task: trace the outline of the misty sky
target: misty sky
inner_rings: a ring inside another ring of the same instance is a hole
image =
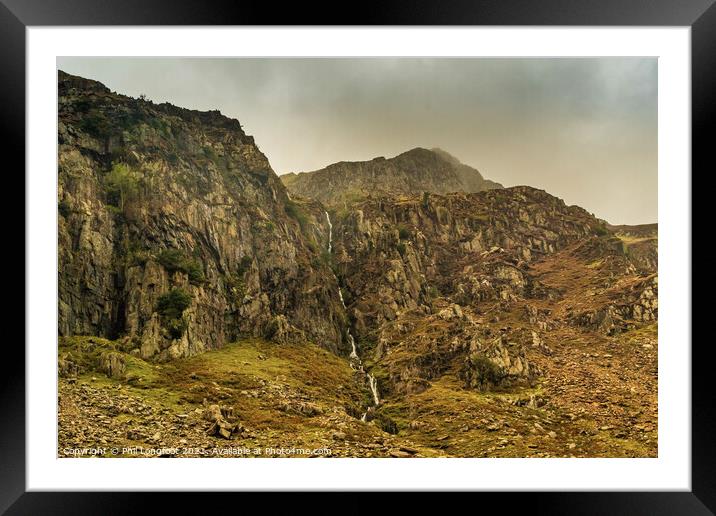
[[[319,169],[338,161],[366,160],[378,156],[390,157],[415,147],[441,147],[505,187],[524,184],[544,189],[617,225],[657,222],[657,62],[656,58],[510,59],[381,58],[337,59],[75,58],[58,58],[58,67],[66,72],[101,81],[112,90],[133,96],[144,94],[151,100],[199,110],[219,109],[225,115],[239,119],[247,133],[252,135],[278,174]]]

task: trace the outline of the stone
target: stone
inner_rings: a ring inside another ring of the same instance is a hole
[[[124,378],[126,369],[126,365],[124,357],[121,353],[111,351],[102,353],[99,359],[98,368],[111,378],[120,379]]]
[[[393,449],[389,452],[390,457],[397,458],[407,458],[412,457],[413,454],[401,450]]]
[[[210,423],[206,433],[209,435],[221,437],[226,439],[230,439],[234,433],[239,433],[243,431],[243,427],[239,424],[238,419],[234,416],[234,411],[232,407],[223,407],[216,404],[210,404],[204,410],[202,416],[204,420]]]

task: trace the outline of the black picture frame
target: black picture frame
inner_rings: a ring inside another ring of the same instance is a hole
[[[262,3],[256,1],[156,0],[119,0],[112,2],[93,0],[0,0],[0,54],[2,77],[0,84],[0,122],[7,175],[18,182],[16,191],[24,192],[25,148],[25,31],[28,26],[147,25],[440,25],[690,26],[692,39],[692,169],[704,175],[713,169],[713,146],[709,137],[716,119],[716,29],[716,0],[551,0],[427,1],[399,2],[391,0],[340,11],[340,4]],[[716,509],[716,455],[714,417],[716,409],[711,381],[710,341],[694,342],[692,349],[692,492],[590,493],[485,493],[479,505],[498,503],[501,507],[507,501],[493,498],[510,498],[508,507],[526,506],[531,513],[566,514],[713,514]],[[207,494],[186,493],[142,494],[137,493],[25,492],[25,355],[16,338],[4,344],[0,405],[0,511],[9,514],[131,514],[151,511],[158,500],[164,511],[184,514],[208,510]],[[228,503],[240,496],[246,508],[245,494],[212,494]],[[690,342],[669,344],[689,346]],[[13,158],[15,166],[6,165]],[[299,501],[293,494],[292,503]]]

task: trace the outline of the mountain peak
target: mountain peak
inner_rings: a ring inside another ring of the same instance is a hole
[[[402,156],[419,157],[431,158],[434,153],[432,151],[422,147],[416,147],[397,155],[395,158],[398,158]]]
[[[435,147],[429,150],[439,156],[443,159],[455,165],[464,165],[461,161],[453,155],[442,149],[437,147]]]
[[[437,193],[462,192],[469,193],[492,189],[503,188],[500,184],[484,179],[479,171],[462,163],[443,149],[416,147],[391,158],[377,158],[367,161],[335,163],[319,170],[281,177],[288,190],[295,195],[316,199],[327,204],[371,197],[420,196],[425,192]]]

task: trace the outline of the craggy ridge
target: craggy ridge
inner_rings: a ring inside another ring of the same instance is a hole
[[[185,450],[230,445],[252,448],[300,447],[331,450],[331,456],[657,456],[658,226],[613,226],[543,191],[527,186],[504,188],[440,149],[413,149],[393,158],[338,163],[316,172],[279,176],[239,122],[215,111],[198,112],[114,93],[100,83],[59,72],[58,172],[59,312],[59,449],[89,445],[174,446],[176,456],[198,456]]]

